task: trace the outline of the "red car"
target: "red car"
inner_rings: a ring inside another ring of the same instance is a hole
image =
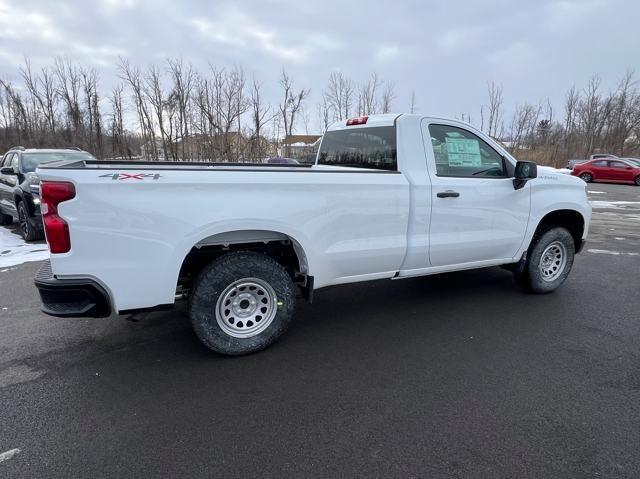
[[[579,177],[588,183],[594,181],[600,181],[620,183],[631,183],[640,186],[640,165],[634,162],[624,159],[618,159],[609,158],[605,159],[597,159],[588,161],[584,163],[576,164],[570,174]]]

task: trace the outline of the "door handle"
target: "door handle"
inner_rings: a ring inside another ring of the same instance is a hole
[[[456,198],[460,196],[460,193],[455,191],[449,190],[442,192],[438,192],[437,195],[438,198]]]

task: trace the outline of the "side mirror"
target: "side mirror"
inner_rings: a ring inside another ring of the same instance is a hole
[[[514,177],[513,184],[515,189],[521,189],[525,185],[528,180],[537,178],[537,167],[536,163],[527,161],[518,161],[516,164]]]
[[[14,169],[13,167],[9,166],[5,167],[2,167],[0,170],[0,174],[7,175],[17,175],[17,173]]]

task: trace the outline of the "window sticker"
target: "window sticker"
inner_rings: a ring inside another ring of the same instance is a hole
[[[446,143],[448,162],[449,166],[459,167],[474,166],[482,166],[479,141],[465,138],[452,138],[448,137],[445,139]]]

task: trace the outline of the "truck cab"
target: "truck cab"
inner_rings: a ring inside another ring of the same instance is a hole
[[[524,180],[515,178],[518,162],[497,142],[466,123],[454,120],[416,115],[378,115],[333,124],[325,134],[318,155],[317,164],[355,168],[372,168],[402,174],[410,185],[410,209],[407,224],[407,249],[397,277],[510,263],[519,260],[525,252],[539,224],[550,213],[572,217],[571,226],[577,250],[581,247],[591,213],[584,184],[551,168],[529,166],[537,172],[534,177]]]

